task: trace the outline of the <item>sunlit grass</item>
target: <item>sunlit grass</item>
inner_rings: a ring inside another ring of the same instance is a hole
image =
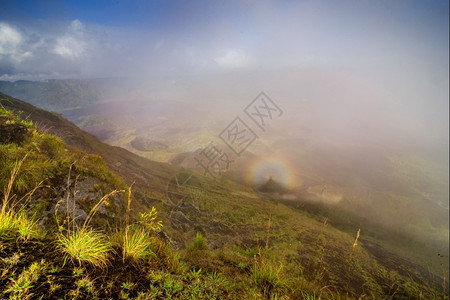
[[[122,249],[122,258],[124,263],[126,259],[137,260],[148,259],[155,256],[154,252],[152,250],[152,238],[151,233],[161,230],[162,226],[162,222],[157,220],[157,212],[154,206],[148,213],[140,213],[140,219],[139,223],[132,226],[129,225],[130,213],[130,207],[132,200],[132,188],[133,184],[131,184],[128,190],[127,213],[126,212],[125,227],[123,232],[118,232],[119,242]]]
[[[43,236],[43,233],[38,226],[36,222],[33,218],[28,217],[24,210],[19,210],[17,213],[13,210],[9,210],[7,211],[0,211],[0,239],[8,239],[19,238],[23,240],[27,240],[31,238],[38,238]]]
[[[80,264],[84,263],[88,263],[94,266],[102,268],[107,266],[110,252],[112,251],[111,245],[104,235],[89,228],[81,228],[81,229],[64,233],[57,233],[57,248],[61,250],[65,254],[64,259],[64,264],[69,259]]]
[[[147,232],[140,228],[128,231],[128,238],[123,237],[123,254],[126,259],[130,259],[134,260],[145,259],[150,257],[154,255],[151,249],[151,241],[149,236]]]
[[[114,189],[114,191],[102,197],[91,210],[85,220],[82,226],[80,227],[75,223],[76,217],[74,211],[70,215],[69,208],[67,211],[65,220],[63,224],[59,224],[57,220],[59,230],[56,236],[56,246],[60,251],[64,253],[64,265],[69,258],[73,263],[76,262],[80,265],[87,263],[100,268],[104,268],[108,265],[110,253],[113,249],[109,239],[103,234],[94,230],[89,226],[91,221],[101,205],[110,197],[120,192]],[[70,178],[73,164],[69,170],[67,181],[67,196],[69,194]],[[67,209],[69,207],[69,196],[68,196],[66,200]],[[73,207],[76,205],[74,196],[73,201]],[[55,214],[58,212],[55,208]]]
[[[15,230],[16,222],[16,218],[14,214],[10,212],[1,212],[0,215],[0,238],[3,239],[10,237]]]
[[[20,239],[25,240],[29,239],[30,238],[37,238],[41,237],[43,233],[42,232],[39,228],[36,222],[33,218],[28,217],[24,211],[20,211],[20,212],[16,214],[16,227],[17,233]]]
[[[0,211],[0,239],[19,238],[23,240],[31,238],[36,238],[42,236],[42,232],[37,225],[33,218],[28,217],[24,209],[25,205],[29,202],[30,198],[36,189],[40,187],[40,182],[36,187],[26,194],[23,198],[16,200],[14,195],[12,193],[13,186],[22,165],[27,156],[26,154],[21,161],[16,161],[10,175],[7,185],[3,192],[4,194]],[[22,204],[21,208],[17,209],[19,204]]]

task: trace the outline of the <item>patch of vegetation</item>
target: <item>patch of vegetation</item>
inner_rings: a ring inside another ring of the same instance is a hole
[[[64,254],[64,263],[69,258],[73,261],[71,262],[77,261],[80,266],[84,263],[88,263],[98,267],[107,267],[109,252],[111,252],[112,248],[106,236],[99,232],[95,232],[89,225],[92,219],[99,208],[102,205],[111,197],[120,192],[120,191],[115,190],[101,198],[96,205],[92,208],[82,226],[80,228],[76,222],[75,210],[71,212],[67,209],[66,217],[63,224],[60,224],[56,215],[57,210],[55,208],[55,216],[58,223],[58,228],[59,230],[56,236],[57,240],[57,248],[61,250]],[[69,208],[69,196],[66,201],[66,207]],[[72,206],[75,207],[75,197],[73,197],[73,202]],[[70,173],[69,171],[68,186],[70,185]]]
[[[29,267],[25,269],[16,277],[12,277],[9,284],[4,292],[10,294],[10,299],[22,299],[27,298],[31,296],[30,290],[37,281],[42,274],[46,269],[46,263],[44,259],[39,262],[33,262]]]
[[[109,253],[112,249],[105,236],[89,228],[83,228],[63,234],[58,234],[57,239],[57,248],[61,250],[64,254],[64,258],[65,262],[69,257],[73,262],[76,261],[81,265],[83,263],[89,263],[98,267],[106,267],[108,263],[108,259]]]
[[[189,250],[194,251],[203,250],[207,249],[206,240],[202,234],[198,232],[197,231],[196,236],[194,242],[192,242],[189,246]]]
[[[5,239],[12,238],[10,239],[18,238],[24,240],[31,238],[41,237],[42,233],[37,226],[33,218],[28,217],[23,207],[25,206],[17,207],[29,201],[30,197],[39,185],[37,186],[25,196],[20,199],[16,199],[12,193],[14,182],[26,157],[26,156],[20,161],[15,163],[15,164],[3,193],[2,205],[0,211],[0,238]]]
[[[33,188],[39,183],[50,184],[68,173],[69,168],[73,165],[74,171],[83,176],[92,176],[113,186],[119,187],[123,186],[122,180],[120,179],[109,170],[100,156],[92,154],[86,154],[73,150],[69,150],[65,143],[58,137],[40,132],[34,128],[28,128],[29,135],[23,139],[19,145],[15,143],[0,143],[0,186],[6,186],[10,175],[17,162],[27,155],[27,159],[23,161],[20,172],[15,179],[12,192],[22,195]],[[0,112],[14,122],[18,122],[18,116],[0,107]],[[0,133],[2,132],[2,128],[0,128]]]
[[[257,286],[261,291],[264,296],[268,297],[272,297],[275,295],[282,294],[283,290],[283,284],[280,273],[281,273],[282,267],[276,268],[270,263],[266,261],[262,260],[260,261],[256,261],[253,266],[251,276]]]

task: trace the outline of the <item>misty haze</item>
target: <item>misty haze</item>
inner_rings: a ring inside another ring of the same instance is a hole
[[[362,2],[306,1],[188,1],[45,2],[7,1],[0,4],[0,193],[0,290],[11,299],[43,296],[52,299],[68,298],[179,299],[357,299],[448,299],[449,241],[449,2],[433,1]]]

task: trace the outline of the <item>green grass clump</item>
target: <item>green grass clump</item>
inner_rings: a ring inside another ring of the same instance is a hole
[[[5,239],[13,236],[14,231],[15,233],[16,225],[16,218],[14,214],[12,213],[6,213],[0,212],[0,237],[1,239]]]
[[[122,248],[122,258],[124,263],[127,258],[135,261],[155,257],[155,254],[152,249],[153,244],[152,239],[153,241],[152,233],[155,232],[160,231],[162,227],[162,222],[157,220],[157,212],[154,206],[148,213],[140,213],[140,219],[138,223],[133,225],[129,225],[130,213],[130,207],[132,200],[131,190],[133,183],[128,190],[127,210],[124,230],[118,233],[119,239],[119,243]]]
[[[199,250],[203,250],[207,249],[206,239],[204,237],[201,233],[197,232],[195,240],[189,246],[189,250],[194,251]]]
[[[149,258],[154,255],[151,249],[151,243],[149,234],[145,230],[141,228],[137,228],[127,232],[127,236],[122,235],[122,239],[123,255],[125,259],[138,260]]]
[[[115,190],[100,199],[94,207],[92,208],[82,226],[78,226],[76,223],[76,218],[74,212],[71,216],[68,209],[64,223],[60,224],[57,217],[58,227],[59,230],[56,236],[57,248],[64,253],[64,265],[69,258],[72,262],[72,263],[76,261],[80,265],[87,263],[100,268],[107,267],[109,259],[109,254],[112,250],[112,246],[108,238],[103,234],[92,229],[89,225],[101,205],[106,202],[108,198],[120,192],[120,191]],[[70,179],[70,169],[67,181],[69,187]],[[73,199],[73,206],[75,206],[75,196]],[[68,208],[69,196],[66,203]],[[55,208],[55,214],[58,212]],[[69,195],[69,190],[66,191]]]
[[[80,266],[83,263],[88,263],[94,266],[102,268],[107,266],[108,262],[109,254],[112,249],[111,245],[103,234],[97,232],[90,228],[81,228],[81,229],[64,233],[57,233],[57,248],[61,250],[65,254],[64,259],[64,263],[71,258],[72,262],[77,261]]]
[[[24,211],[20,211],[16,216],[16,229],[18,234],[21,239],[26,240],[30,238],[36,237],[40,237],[41,236],[41,232],[33,218],[29,218]]]
[[[18,111],[16,115],[15,113],[11,111],[6,109],[1,105],[0,106],[0,117],[3,117],[7,119],[7,123],[12,124],[19,124],[27,128],[32,128],[34,123],[30,120],[26,119],[21,119],[20,117],[23,113],[23,111]]]
[[[16,200],[14,195],[12,195],[13,187],[20,169],[24,161],[27,157],[27,155],[25,155],[22,160],[15,162],[10,174],[8,182],[3,192],[3,198],[0,211],[0,239],[18,238],[25,240],[34,237],[40,237],[42,233],[37,226],[36,222],[31,218],[28,217],[24,210],[25,206],[29,201],[31,196],[39,186],[39,185],[27,194],[28,198],[23,197],[23,198]],[[19,204],[23,205],[18,209],[17,208]]]
[[[23,210],[19,212],[10,211],[8,212],[0,212],[0,239],[17,238],[24,240],[31,238],[37,238],[43,235],[42,234],[33,218],[29,218]]]
[[[259,289],[260,289],[264,296],[271,296],[283,291],[284,285],[280,278],[281,266],[277,269],[271,263],[267,261],[261,261],[259,262],[255,262],[253,267],[251,275],[253,280]]]

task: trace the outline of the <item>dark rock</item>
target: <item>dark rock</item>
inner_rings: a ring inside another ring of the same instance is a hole
[[[5,144],[10,143],[14,143],[19,144],[25,139],[28,134],[28,128],[25,126],[19,123],[9,123],[8,121],[9,119],[4,117],[0,117],[0,143]]]

